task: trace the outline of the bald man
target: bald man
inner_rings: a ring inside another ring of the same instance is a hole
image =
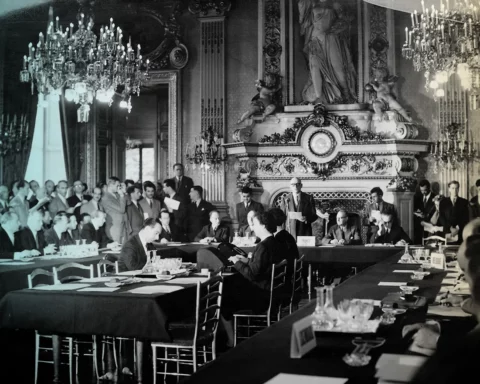
[[[312,229],[311,225],[317,218],[315,210],[315,203],[313,197],[301,191],[303,185],[299,178],[292,178],[290,182],[290,193],[282,198],[280,203],[280,207],[287,216],[286,229],[295,239],[299,236],[312,236]]]

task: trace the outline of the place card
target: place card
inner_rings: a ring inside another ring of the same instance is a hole
[[[436,269],[445,270],[446,267],[445,262],[445,255],[441,253],[434,252],[432,253],[431,254],[431,267]]]
[[[307,316],[307,317],[294,323],[292,327],[291,339],[291,343],[290,358],[300,358],[310,351],[316,347],[316,340],[315,335],[312,324],[312,316]]]
[[[404,286],[408,284],[405,282],[381,282],[377,285],[382,286],[395,286],[399,287],[400,286]]]
[[[376,306],[381,306],[381,300],[373,300],[373,305]],[[368,303],[369,302],[372,300],[368,299],[354,299],[356,298],[352,299],[353,300],[364,302]]]
[[[316,239],[315,236],[297,236],[297,246],[311,247],[315,247],[316,243]]]
[[[75,290],[83,288],[90,287],[90,284],[83,284],[70,283],[66,284],[59,284],[40,286],[38,286],[31,288],[37,290],[58,291]]]
[[[140,294],[146,294],[165,293],[169,293],[177,291],[186,288],[182,286],[164,285],[148,285],[150,286],[145,286],[136,288],[128,291],[129,293]]]
[[[346,378],[339,378],[320,376],[310,376],[306,375],[290,374],[280,373],[265,383],[263,384],[289,384],[293,383],[298,384],[345,384],[348,379]]]
[[[81,283],[95,283],[108,282],[113,278],[111,277],[96,277],[92,278],[86,278],[78,281]]]

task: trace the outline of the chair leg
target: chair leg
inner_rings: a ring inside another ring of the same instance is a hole
[[[168,365],[168,361],[165,361],[164,374],[164,384],[166,381],[167,375],[168,369],[167,371]],[[168,357],[168,349],[166,346],[164,350],[164,356],[166,360]]]
[[[238,317],[234,316],[234,346],[236,346],[237,342],[237,318]]]
[[[98,347],[96,334],[92,336],[93,348],[93,361],[95,373],[97,379],[99,378],[98,361]]]
[[[153,369],[153,384],[156,384],[157,382],[157,349],[152,343],[152,351]]]
[[[177,362],[176,360],[177,370],[177,384],[179,381],[180,375],[179,377],[180,369],[180,348],[176,348],[176,354]]]
[[[135,339],[133,339],[133,351],[134,371],[134,376],[137,377],[137,344],[137,340]]]
[[[193,372],[195,373],[197,370],[197,350],[195,345],[192,350],[193,358]]]
[[[308,284],[308,297],[309,301],[311,300],[312,278],[312,266],[310,263],[308,266],[308,267],[307,286]]]
[[[70,384],[73,384],[73,338],[69,337],[68,339],[69,357],[69,370]]]
[[[37,331],[35,331],[35,384],[37,384],[38,378],[38,371],[39,357],[40,341],[40,337]]]

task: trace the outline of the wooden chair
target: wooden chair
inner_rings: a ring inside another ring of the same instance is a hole
[[[446,237],[444,238],[440,236],[436,235],[433,235],[426,238],[422,238],[422,245],[425,245],[427,241],[437,240],[441,242],[444,242],[445,247],[446,246],[448,241]]]
[[[164,382],[167,375],[179,376],[190,376],[190,373],[180,372],[181,365],[193,366],[193,372],[197,371],[198,367],[208,362],[207,353],[207,347],[210,347],[212,352],[212,360],[216,359],[216,352],[215,348],[217,331],[220,317],[223,287],[223,276],[215,276],[203,283],[197,282],[196,304],[195,317],[195,323],[193,327],[183,327],[171,329],[170,331],[172,338],[172,342],[152,342],[154,384],[157,384],[157,374],[164,374]],[[168,372],[168,363],[176,363],[176,372]],[[158,362],[162,362],[164,366],[164,372],[157,372],[157,366]],[[157,350],[160,348],[164,350],[164,358],[158,357]],[[203,356],[203,362],[199,363],[199,356]]]
[[[272,270],[270,288],[270,292],[269,305],[265,313],[257,314],[250,310],[244,310],[234,313],[234,344],[236,347],[237,339],[246,339],[263,329],[270,326],[272,321],[272,315],[275,313],[278,321],[280,317],[280,311],[281,305],[280,301],[282,292],[285,285],[287,265],[287,261],[284,260],[279,263],[272,266]],[[239,337],[237,331],[242,328],[247,330],[247,337]],[[242,325],[238,322],[243,318],[247,318],[247,325]],[[254,330],[254,334],[251,334],[250,330]],[[252,319],[256,324],[251,324]]]
[[[51,360],[45,360],[39,356],[43,352],[53,354],[53,337],[60,337],[58,336],[48,335],[42,334],[35,330],[35,384],[38,382],[38,370],[39,364],[47,364],[54,365],[53,355]],[[44,269],[38,268],[30,273],[27,277],[28,287],[30,289],[41,286],[53,285],[54,281],[54,277],[53,273]],[[68,355],[68,360],[70,380],[70,384],[73,384],[73,371],[72,367],[73,355],[73,338],[69,337],[65,337],[60,347],[66,347],[67,350],[60,351],[62,355]],[[48,282],[47,284],[43,283],[34,284],[37,279],[41,279]],[[48,346],[43,345],[48,342]]]
[[[119,274],[119,270],[118,259],[117,261],[113,261],[106,259],[101,259],[97,265],[97,276],[100,277],[104,274],[108,273],[107,268],[108,266],[113,267],[115,274]]]
[[[303,267],[304,259],[305,255],[303,255],[298,259],[294,259],[294,266],[292,278],[292,291],[290,299],[289,310],[289,314],[293,314],[293,311],[298,309],[298,304],[300,300],[301,290],[302,292]]]
[[[85,265],[78,263],[72,262],[68,263],[62,265],[58,267],[53,267],[54,284],[59,284],[72,281],[79,280],[86,278],[94,278],[94,268],[93,264],[89,265]],[[70,269],[76,269],[75,273],[79,273],[79,270],[84,270],[89,271],[89,276],[71,275],[64,276],[60,277],[62,271],[69,270]]]

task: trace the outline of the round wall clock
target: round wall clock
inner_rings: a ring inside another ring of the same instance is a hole
[[[335,147],[335,139],[331,133],[327,131],[321,130],[315,133],[310,137],[309,142],[309,148],[312,153],[318,156],[325,157],[330,155],[333,151]]]

